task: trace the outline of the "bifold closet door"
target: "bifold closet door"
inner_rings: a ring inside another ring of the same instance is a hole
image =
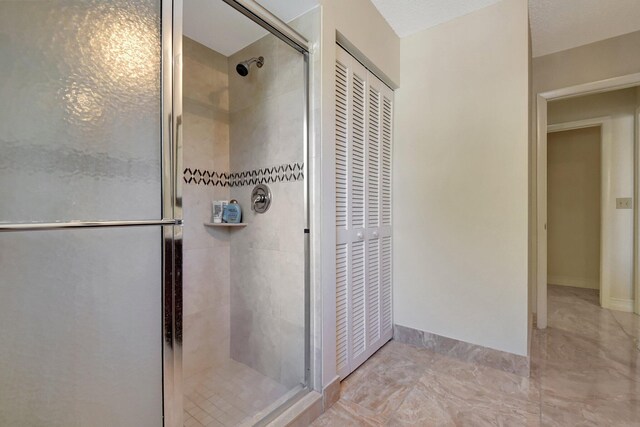
[[[393,92],[343,49],[338,46],[336,69],[336,217],[337,243],[336,250],[337,368],[342,379],[354,370],[392,337],[391,266],[391,165]]]
[[[367,193],[367,220],[365,236],[367,243],[367,269],[368,335],[368,358],[392,337],[392,325],[391,242],[392,235],[391,222],[391,175],[393,91],[372,74],[368,72],[367,119],[367,162],[366,171]]]

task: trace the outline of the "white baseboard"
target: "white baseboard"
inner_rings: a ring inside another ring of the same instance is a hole
[[[587,279],[567,276],[548,276],[547,282],[551,285],[566,286],[591,289],[596,289],[596,290],[600,288],[598,280]]]
[[[634,299],[609,298],[608,303],[606,308],[613,310],[627,312],[633,312]]]

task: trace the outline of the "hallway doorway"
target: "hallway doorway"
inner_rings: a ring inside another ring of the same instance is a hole
[[[602,273],[609,269],[608,263],[609,257],[603,252],[602,239],[602,219],[606,217],[602,211],[602,195],[608,196],[606,185],[602,180],[603,125],[572,128],[579,125],[570,123],[553,126],[548,133],[547,167],[548,177],[548,285],[555,285],[591,289],[600,295]],[[606,302],[600,301],[599,304],[604,306]],[[603,260],[606,265],[601,268]]]
[[[640,103],[640,74],[537,94],[537,157],[534,168],[536,197],[534,202],[535,224],[533,284],[537,328],[544,329],[547,325],[547,284],[599,289],[601,307],[629,312],[637,310],[638,289],[637,210],[638,155],[637,110]],[[597,191],[585,192],[586,182],[600,182],[599,207]],[[580,147],[583,152],[573,159],[569,156],[570,146],[575,152]],[[600,172],[596,173],[594,164],[600,163]]]

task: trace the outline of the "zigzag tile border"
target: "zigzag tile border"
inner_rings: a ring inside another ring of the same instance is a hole
[[[264,184],[279,182],[292,182],[304,179],[304,163],[293,163],[283,165],[264,168],[253,170],[234,173],[229,173],[187,168],[183,171],[183,179],[186,184],[218,186],[225,187],[237,187],[249,185]]]

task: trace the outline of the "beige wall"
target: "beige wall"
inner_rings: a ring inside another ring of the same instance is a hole
[[[394,323],[521,355],[527,354],[528,138],[528,20],[526,1],[505,0],[484,9],[403,39],[401,43],[401,88],[397,91],[394,163]]]
[[[534,89],[536,93],[577,85],[640,72],[640,56],[636,53],[640,51],[640,31],[548,55],[534,58],[533,63]]]
[[[311,188],[312,211],[311,215],[312,249],[316,255],[312,260],[312,280],[316,283],[321,283],[321,289],[315,286],[313,299],[322,312],[322,327],[315,329],[314,341],[322,343],[322,366],[316,369],[322,376],[316,380],[325,386],[337,378],[336,370],[335,285],[335,249],[336,245],[335,210],[335,88],[336,32],[340,33],[378,68],[391,82],[394,87],[400,84],[400,40],[370,0],[319,0],[322,7],[322,24],[320,45],[314,44],[313,61],[320,55],[320,65],[313,76],[312,103],[316,124],[311,152]],[[319,205],[321,209],[312,208]]]
[[[548,146],[548,283],[551,284],[598,289],[600,270],[600,233],[601,133],[601,127],[586,128],[550,133],[547,140]]]
[[[606,116],[611,116],[612,132],[611,163],[609,175],[605,177],[610,186],[613,198],[626,197],[633,197],[633,166],[635,109],[636,105],[636,88],[548,102],[548,124],[555,124]],[[608,210],[611,221],[611,234],[609,245],[612,257],[610,297],[623,300],[633,299],[633,210],[621,210],[612,205],[604,208]]]
[[[370,0],[320,0],[323,10],[323,41],[327,47],[332,46],[335,42],[336,30],[340,33],[385,74],[396,86],[400,84],[400,39],[375,7]],[[323,53],[323,59],[335,58],[335,49],[326,49]],[[334,61],[328,63],[333,69]]]

